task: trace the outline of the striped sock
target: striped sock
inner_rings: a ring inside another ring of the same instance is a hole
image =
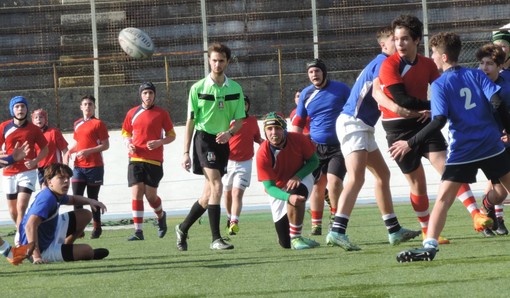
[[[349,219],[350,218],[348,215],[342,214],[336,214],[334,220],[331,231],[334,232],[342,234],[344,234],[346,233],[346,229],[348,225]]]
[[[162,202],[159,196],[158,196],[155,202],[153,203],[152,204],[149,200],[149,205],[153,208],[154,212],[159,220],[162,217],[163,213]]]
[[[136,231],[140,231],[143,230],[143,226],[144,208],[144,204],[143,200],[132,200],[132,213],[134,225]]]
[[[476,216],[474,215],[481,212],[480,211],[475,198],[468,184],[462,184],[456,196],[463,204],[471,215],[472,217]]]
[[[323,211],[313,211],[312,209],[311,214],[311,220],[312,226],[317,225],[322,225],[322,223]]]
[[[429,206],[429,200],[427,195],[416,195],[411,193],[410,196],[412,206],[418,218],[418,220],[421,226],[422,231],[426,234],[427,229],[430,215],[428,210]]]
[[[4,240],[3,244],[0,247],[0,254],[2,254],[6,257],[9,256],[7,255],[10,250],[11,246],[10,245],[7,241],[8,240]]]
[[[386,214],[382,216],[382,218],[387,229],[389,234],[397,232],[401,229],[401,227],[395,214],[393,213],[389,214]]]
[[[293,239],[301,236],[302,232],[302,230],[303,224],[299,225],[295,225],[291,223],[289,223],[289,234],[291,239]]]
[[[504,217],[504,205],[500,204],[502,205],[496,205],[494,206],[495,212],[495,216],[499,218],[500,217]]]

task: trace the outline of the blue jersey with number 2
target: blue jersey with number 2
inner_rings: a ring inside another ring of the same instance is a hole
[[[493,114],[493,109],[489,100],[501,88],[495,84],[480,70],[457,67],[452,67],[444,72],[439,78],[432,83],[431,90],[431,100],[432,118],[439,115],[447,116],[449,126],[448,140],[449,144],[446,164],[462,164],[482,160],[501,153],[505,148],[500,140],[501,134]]]

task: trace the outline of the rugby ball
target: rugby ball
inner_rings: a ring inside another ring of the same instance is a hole
[[[119,43],[124,52],[130,56],[137,59],[150,58],[154,52],[154,44],[149,36],[143,31],[137,28],[129,27],[130,28],[125,28],[120,31],[118,38]]]

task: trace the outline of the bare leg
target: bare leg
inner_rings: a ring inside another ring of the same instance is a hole
[[[445,225],[447,214],[449,209],[453,203],[457,192],[460,187],[461,183],[454,182],[448,181],[442,181],[440,186],[438,195],[433,208],[430,218],[429,225],[427,233],[427,239],[434,239],[437,241]]]

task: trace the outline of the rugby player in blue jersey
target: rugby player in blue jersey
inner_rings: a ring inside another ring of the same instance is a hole
[[[326,65],[321,59],[314,59],[307,64],[307,72],[309,80],[312,84],[304,88],[301,92],[295,116],[292,122],[293,131],[302,133],[309,116],[310,120],[310,137],[317,147],[317,154],[320,161],[319,166],[314,173],[316,180],[310,199],[310,206],[312,214],[312,235],[322,235],[322,220],[326,187],[330,199],[332,216],[336,213],[337,205],[346,171],[344,158],[341,151],[339,141],[335,129],[336,121],[350,93],[350,88],[344,83],[328,79]]]
[[[422,231],[412,231],[401,227],[394,212],[390,187],[390,172],[379,149],[374,136],[375,126],[381,114],[377,103],[372,95],[373,81],[378,78],[381,65],[384,60],[395,52],[395,46],[392,28],[388,26],[377,31],[377,39],[382,52],[366,66],[358,77],[352,89],[349,97],[336,123],[336,130],[341,146],[341,150],[345,158],[346,169],[349,174],[338,202],[338,208],[332,228],[326,239],[327,244],[341,247],[346,250],[359,250],[358,246],[350,242],[346,234],[347,225],[358,195],[365,181],[365,169],[368,168],[375,177],[375,197],[387,230],[390,244],[394,245],[407,241],[420,235]],[[398,105],[388,98],[387,100],[398,108]]]
[[[432,57],[439,70],[443,71],[442,75],[431,84],[431,101],[432,121],[417,134],[407,141],[397,141],[389,148],[396,159],[404,155],[421,142],[429,135],[438,131],[449,121],[449,144],[446,162],[437,198],[431,214],[427,235],[423,243],[423,248],[402,251],[397,256],[397,261],[401,262],[433,260],[438,249],[438,238],[445,224],[448,210],[455,198],[456,194],[462,183],[475,183],[478,169],[482,170],[489,180],[498,179],[507,190],[510,188],[510,161],[505,153],[504,143],[500,141],[501,133],[493,111],[495,111],[506,131],[510,131],[510,118],[506,105],[499,96],[500,87],[495,84],[480,70],[464,68],[458,65],[458,59],[461,49],[461,41],[459,36],[454,33],[439,33],[431,38]],[[500,204],[502,199],[489,198],[489,204]]]

